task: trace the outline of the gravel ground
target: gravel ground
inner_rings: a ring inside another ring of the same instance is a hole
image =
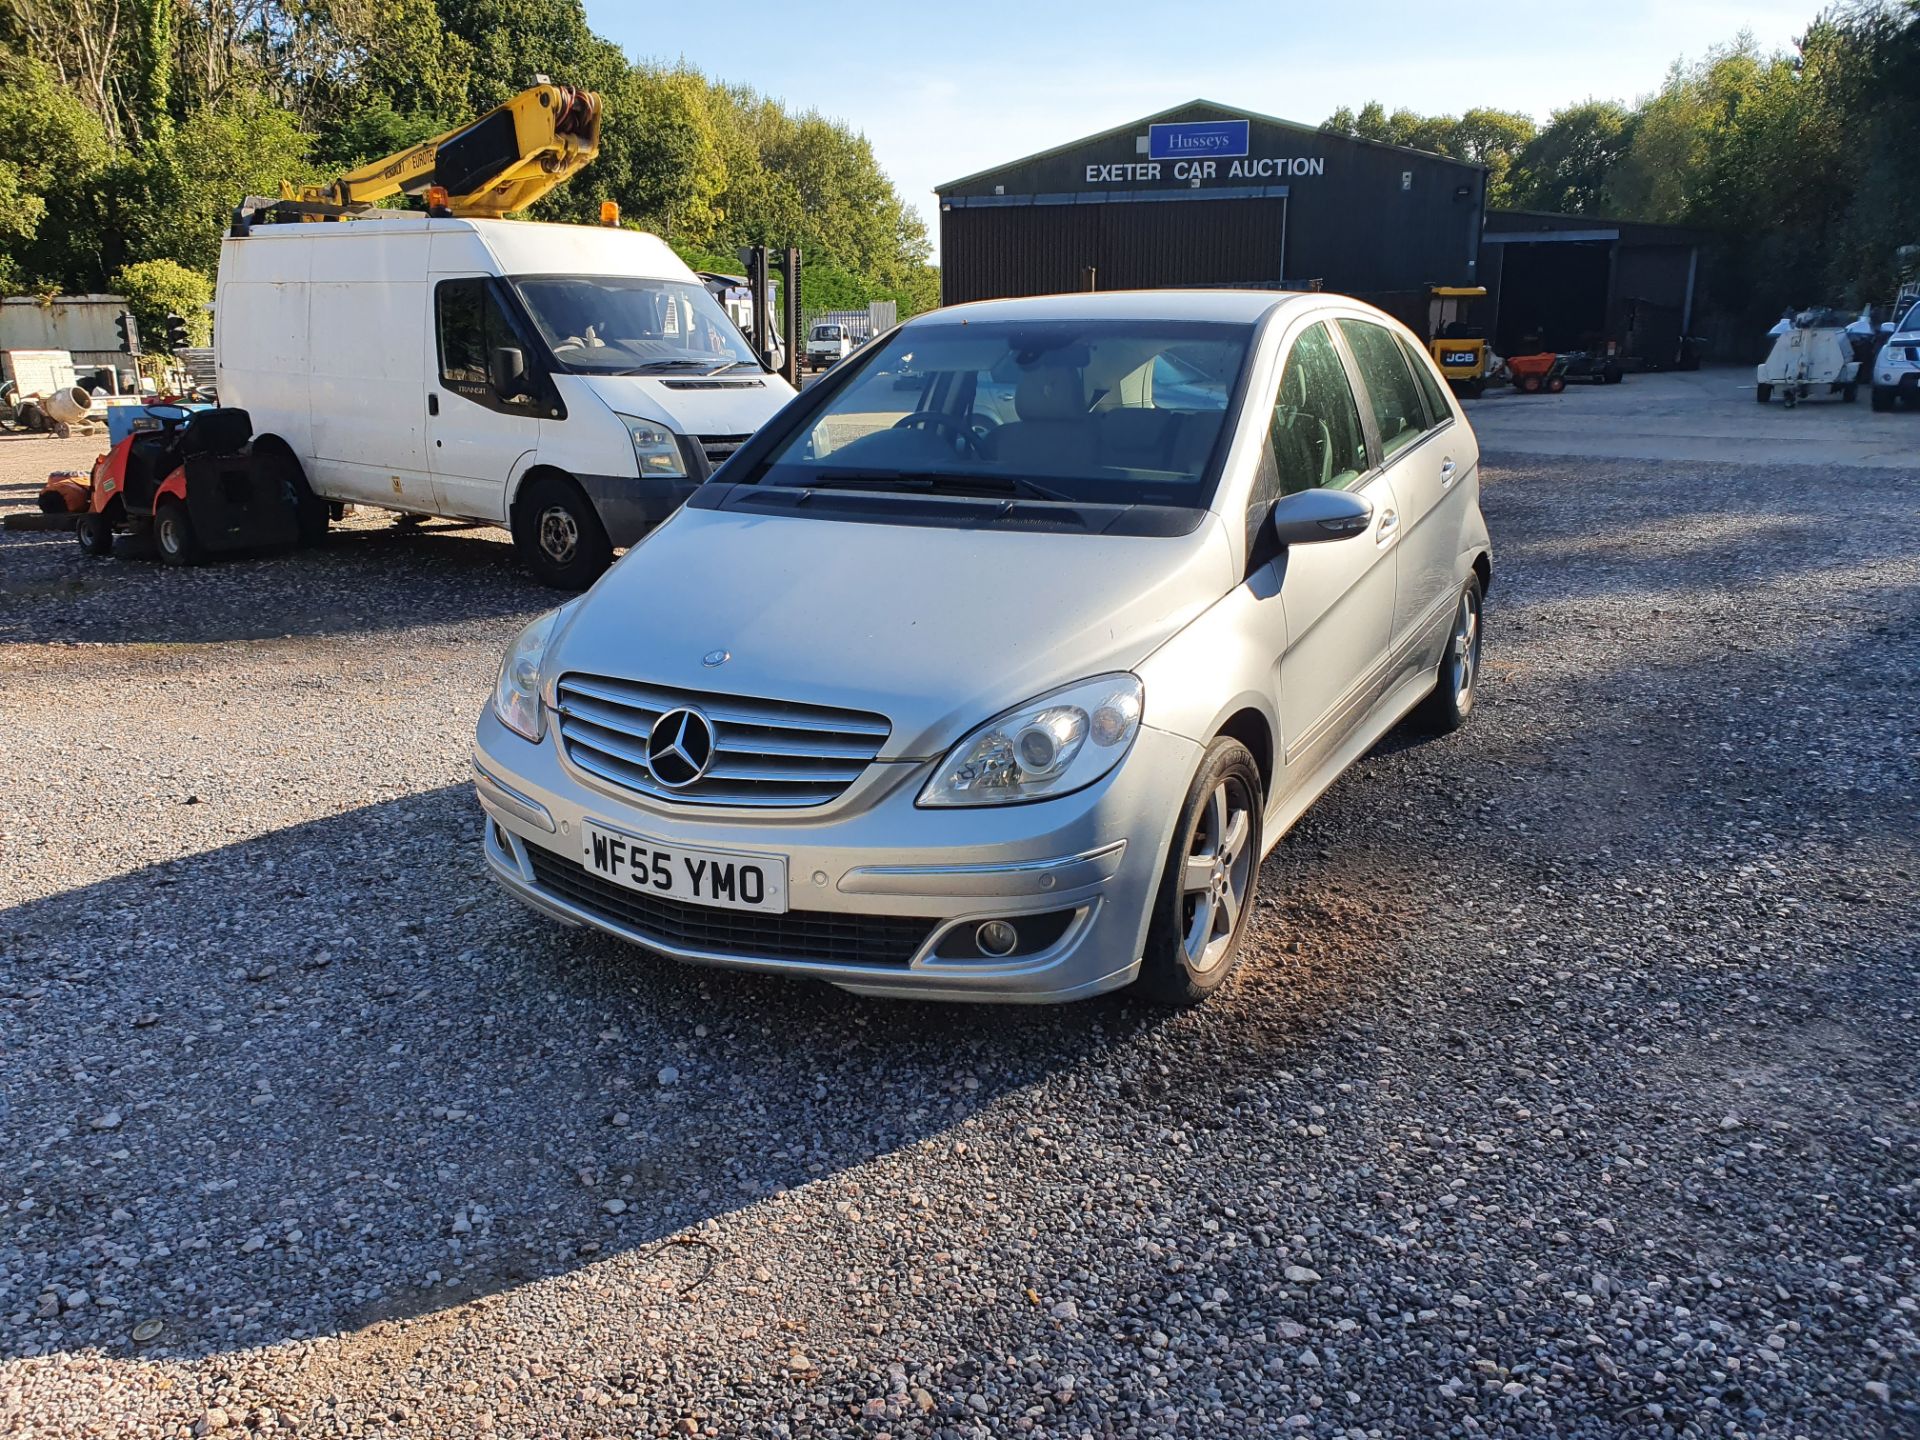
[[[1273,855],[1245,973],[1202,1011],[1170,1018],[1116,997],[1058,1010],[951,1009],[859,1000],[799,983],[676,967],[525,914],[481,878],[464,742],[506,639],[549,598],[521,577],[498,533],[354,523],[323,551],[174,572],[141,560],[87,561],[65,536],[0,538],[0,1076],[0,1435],[206,1434],[616,1436],[1863,1436],[1920,1434],[1920,943],[1915,763],[1920,748],[1920,472],[1493,458],[1484,501],[1498,548],[1482,709],[1457,737],[1390,740],[1342,781]],[[0,447],[0,507],[60,449]]]

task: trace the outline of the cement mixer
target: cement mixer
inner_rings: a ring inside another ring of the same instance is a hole
[[[14,408],[16,423],[30,432],[50,432],[65,439],[70,433],[71,426],[89,418],[92,405],[92,394],[80,386],[62,386],[43,396],[27,397],[18,401]]]

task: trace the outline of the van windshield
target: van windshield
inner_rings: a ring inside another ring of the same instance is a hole
[[[711,373],[740,366],[759,366],[751,348],[704,287],[695,283],[630,276],[541,275],[516,277],[512,282],[561,368],[588,374]]]
[[[1150,320],[999,322],[954,319],[906,327],[861,351],[848,380],[764,461],[752,484],[1005,497],[1084,504],[1207,507],[1216,485],[1224,430],[1254,333],[1248,325]]]

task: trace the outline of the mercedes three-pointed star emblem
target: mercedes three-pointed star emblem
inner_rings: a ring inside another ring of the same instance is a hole
[[[714,754],[714,734],[710,722],[695,709],[681,708],[664,713],[652,727],[647,742],[648,765],[655,780],[668,788],[681,789],[691,785],[702,777],[711,765]]]

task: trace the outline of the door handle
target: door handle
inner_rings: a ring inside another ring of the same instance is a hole
[[[430,392],[427,398],[427,408],[430,416],[437,416],[439,413],[439,405],[437,393]]]
[[[1450,485],[1454,479],[1457,467],[1455,461],[1450,457],[1444,457],[1440,466],[1440,475],[1443,487]]]
[[[1397,512],[1390,507],[1380,511],[1376,534],[1376,544],[1382,547],[1390,543],[1397,531],[1399,522]]]

